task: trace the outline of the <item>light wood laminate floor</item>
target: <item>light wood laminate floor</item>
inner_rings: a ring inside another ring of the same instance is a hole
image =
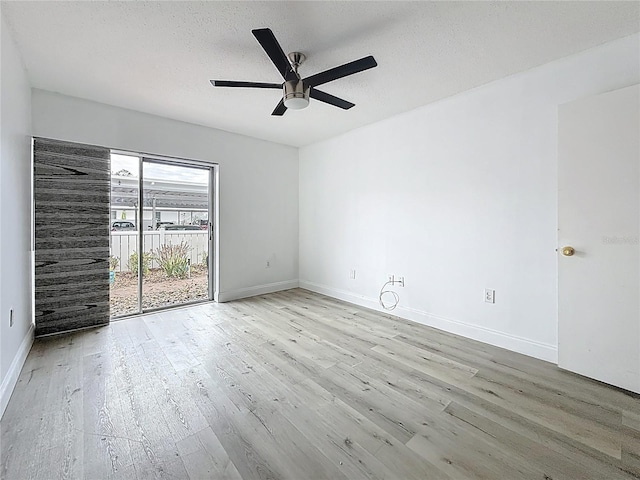
[[[568,479],[620,479],[640,476],[640,402],[639,397],[561,370],[550,364],[302,290],[298,289],[222,304],[208,304],[115,322],[103,328],[35,341],[1,424],[2,477],[8,479],[294,479]]]

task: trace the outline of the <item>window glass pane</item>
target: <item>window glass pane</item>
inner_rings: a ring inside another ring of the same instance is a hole
[[[143,165],[143,195],[144,249],[151,257],[149,274],[143,278],[142,301],[143,309],[156,308],[209,299],[208,263],[207,265],[209,242],[208,220],[204,223],[204,229],[196,218],[208,219],[209,204],[209,169],[171,165],[144,160]]]

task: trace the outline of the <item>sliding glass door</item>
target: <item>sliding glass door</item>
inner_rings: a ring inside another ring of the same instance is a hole
[[[113,154],[112,159],[112,230],[111,240],[112,262],[115,266],[111,287],[111,313],[114,317],[213,299],[212,271],[213,233],[213,168],[171,160]]]

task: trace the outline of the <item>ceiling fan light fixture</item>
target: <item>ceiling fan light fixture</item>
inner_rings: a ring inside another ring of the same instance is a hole
[[[309,104],[310,87],[305,87],[302,80],[298,79],[297,80],[285,81],[283,85],[284,95],[284,104],[288,109],[299,110],[306,108]]]

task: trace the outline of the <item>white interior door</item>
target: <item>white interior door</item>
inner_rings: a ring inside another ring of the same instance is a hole
[[[640,207],[640,85],[630,87],[572,102],[559,107],[559,300],[559,367],[614,385],[640,393],[640,260],[639,237]],[[568,246],[575,248],[575,254],[567,257],[562,250]]]

